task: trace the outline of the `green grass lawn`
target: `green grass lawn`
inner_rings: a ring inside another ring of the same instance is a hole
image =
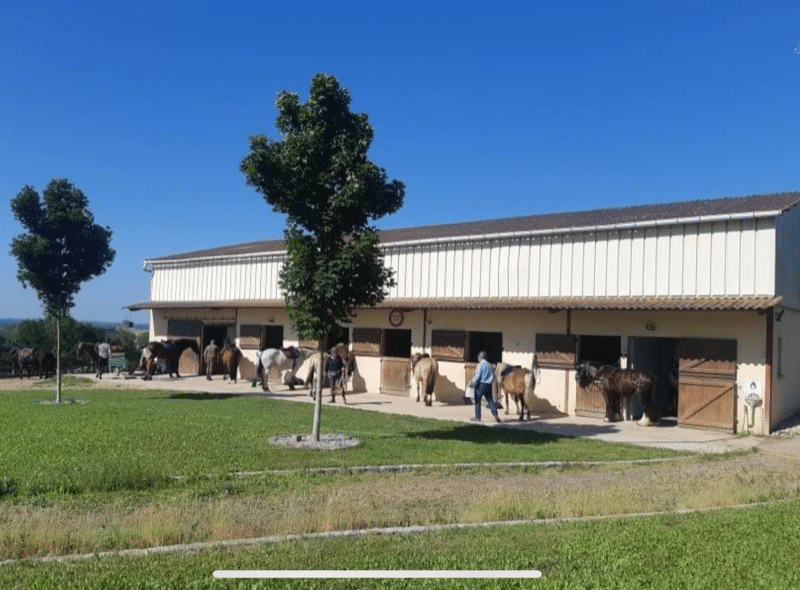
[[[674,456],[671,451],[552,436],[338,407],[324,407],[321,430],[326,433],[344,433],[358,437],[362,444],[356,448],[338,451],[281,448],[268,443],[272,435],[310,432],[313,405],[246,395],[226,395],[145,390],[70,390],[63,396],[81,403],[57,406],[39,403],[50,399],[47,391],[0,392],[0,426],[3,442],[0,452],[0,496],[14,497],[149,489],[171,485],[174,476],[224,475],[236,471],[399,464],[433,464],[471,462],[610,460]]]
[[[188,554],[155,555],[144,558],[96,558],[88,561],[59,564],[24,564],[0,567],[0,588],[38,590],[57,588],[95,590],[117,588],[162,589],[344,588],[424,588],[649,589],[800,588],[800,567],[796,556],[800,554],[800,500],[744,509],[728,509],[701,513],[624,519],[616,518],[580,523],[544,524],[408,535],[376,535],[355,539],[312,539],[245,549],[204,551]],[[339,570],[536,569],[543,573],[539,580],[224,580],[212,578],[214,570]]]

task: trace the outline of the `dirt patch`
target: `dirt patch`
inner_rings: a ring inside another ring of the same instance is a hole
[[[356,447],[360,444],[359,439],[345,435],[337,434],[321,434],[319,442],[314,439],[311,434],[293,434],[276,436],[269,439],[271,443],[275,445],[293,448],[307,448],[321,450],[337,450]]]

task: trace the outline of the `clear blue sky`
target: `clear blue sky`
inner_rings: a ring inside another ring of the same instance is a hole
[[[377,223],[383,228],[800,189],[800,54],[800,1],[596,1],[561,0],[477,3],[469,2],[186,2],[117,1],[47,2],[5,2],[0,9],[0,215],[2,298],[0,317],[42,317],[35,293],[18,285],[15,259],[8,253],[12,237],[23,231],[12,216],[9,203],[27,183],[41,192],[52,178],[66,177],[86,193],[97,222],[112,227],[116,261],[106,274],[83,285],[72,316],[84,321],[148,321],[146,312],[129,313],[122,306],[149,298],[149,275],[141,271],[144,259],[185,251],[280,237],[285,223],[244,181],[237,168],[253,132],[276,137],[274,99],[280,90],[297,91],[304,101],[313,74],[332,73],[352,92],[352,110],[368,113],[376,133],[370,159],[407,185],[406,201],[402,211]]]

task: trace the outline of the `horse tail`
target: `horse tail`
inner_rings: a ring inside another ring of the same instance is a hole
[[[264,369],[262,360],[261,355],[261,350],[257,355],[258,360],[256,368],[256,373],[257,377],[261,378]]]
[[[438,371],[438,364],[434,361],[429,364],[429,368],[428,377],[426,384],[426,395],[432,395],[434,390],[436,380]]]

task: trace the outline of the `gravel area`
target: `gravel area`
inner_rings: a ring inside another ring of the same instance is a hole
[[[314,440],[311,434],[293,434],[276,436],[269,439],[271,443],[276,445],[294,448],[307,448],[321,450],[337,450],[355,447],[360,444],[360,440],[356,438],[340,434],[321,434],[319,441]]]

